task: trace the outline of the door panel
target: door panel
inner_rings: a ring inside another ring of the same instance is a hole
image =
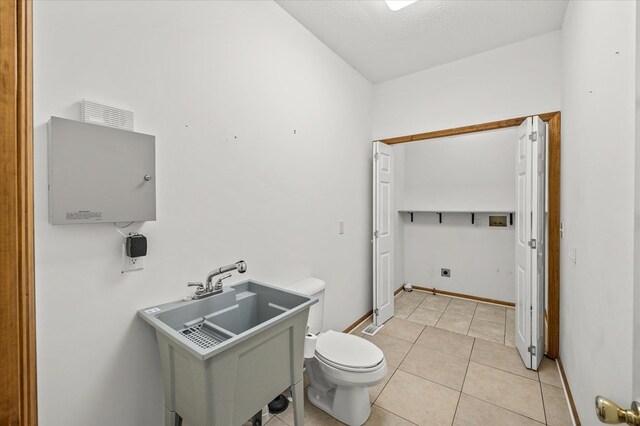
[[[517,196],[516,229],[516,345],[526,367],[537,370],[544,356],[545,260],[545,220],[546,124],[536,116],[526,119],[518,129],[518,143],[516,164]]]
[[[535,353],[532,357],[532,368],[537,370],[544,356],[544,334],[545,330],[544,323],[545,297],[545,262],[546,240],[545,225],[546,219],[545,215],[546,185],[545,175],[546,171],[546,124],[536,115],[532,120],[534,136],[532,142],[532,238],[536,240],[535,249],[531,249],[532,265],[531,269],[532,277],[532,319],[531,323],[532,331],[532,345],[536,348]]]
[[[531,142],[529,138],[532,128],[532,118],[527,118],[518,129],[516,168],[517,190],[516,198],[517,202],[516,207],[516,311],[516,346],[527,368],[531,368],[532,362],[529,346],[531,345],[531,261],[530,248],[528,244],[531,237]]]
[[[394,256],[393,252],[394,242],[392,218],[394,214],[393,195],[393,152],[392,147],[380,142],[374,142],[374,177],[373,184],[374,188],[373,217],[373,256],[374,262],[373,273],[374,325],[380,325],[392,317],[394,312],[394,300],[393,296],[394,290]]]

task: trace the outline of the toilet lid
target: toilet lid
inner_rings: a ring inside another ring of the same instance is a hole
[[[383,352],[374,344],[360,337],[348,334],[332,331],[328,331],[320,334],[317,340],[316,353],[333,364],[339,365],[352,368],[368,368],[373,367],[381,363],[384,358]]]

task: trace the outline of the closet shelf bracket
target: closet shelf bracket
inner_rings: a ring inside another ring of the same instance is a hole
[[[437,213],[439,217],[439,223],[442,223],[442,213],[440,212]]]
[[[413,224],[414,221],[414,214],[413,212],[409,212],[410,216],[410,219]]]
[[[475,224],[475,213],[471,213],[471,223],[474,224]]]

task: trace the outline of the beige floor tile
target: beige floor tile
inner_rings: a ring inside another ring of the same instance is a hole
[[[503,426],[542,426],[543,424],[507,410],[462,393],[458,406],[453,426],[476,426],[480,425]]]
[[[380,394],[390,379],[396,371],[397,367],[387,366],[387,373],[383,381],[374,386],[369,389],[370,402],[373,403],[377,398]]]
[[[365,425],[370,426],[410,426],[414,424],[380,407],[373,405],[372,408],[371,414]]]
[[[308,400],[305,392],[304,415],[304,419],[303,421],[305,426],[338,426],[343,424],[320,409],[311,404]],[[286,424],[290,426],[294,426],[294,415],[293,404],[289,404],[288,408],[284,412],[277,415],[278,418]]]
[[[505,332],[505,345],[513,347],[515,347],[515,334],[516,336],[515,328],[515,324],[507,320],[507,322]]]
[[[393,376],[381,394],[376,401],[377,405],[416,424],[433,426],[442,425],[451,425],[459,397],[459,393],[453,390],[405,372],[398,370]]]
[[[478,304],[479,303],[461,299],[452,299],[446,309],[446,312],[457,314],[465,316],[473,317]]]
[[[563,389],[543,383],[542,386],[542,390],[547,421],[548,426],[570,426],[573,424],[570,416]]]
[[[530,380],[514,374],[473,362],[470,362],[463,388],[464,393],[507,409],[541,422],[545,421],[544,411],[540,389],[540,384],[536,381]]]
[[[515,348],[496,343],[490,342],[485,340],[477,339],[474,345],[471,357],[471,361],[490,366],[502,370],[522,376],[529,379],[537,381],[538,379],[536,371],[530,370],[525,367],[518,352]]]
[[[396,318],[405,319],[409,317],[418,305],[415,305],[409,302],[396,301],[394,307],[394,317]]]
[[[474,338],[454,332],[427,326],[415,344],[427,346],[431,348],[439,350],[443,352],[469,359],[474,342]]]
[[[270,426],[288,426],[288,424],[283,421],[276,416],[273,416],[266,424],[267,424]]]
[[[428,294],[420,305],[421,308],[426,309],[440,310],[444,311],[452,300],[450,297],[438,295]]]
[[[445,353],[435,349],[420,345],[414,345],[401,364],[399,369],[448,387],[458,391],[462,390],[462,387],[469,359]]]
[[[387,321],[379,332],[386,335],[394,337],[413,343],[417,339],[424,329],[424,325],[398,318],[392,318]]]
[[[417,306],[427,297],[427,293],[419,291],[412,291],[410,292],[402,291],[396,299],[396,301],[402,300],[404,304],[405,303],[414,304]]]
[[[476,318],[473,318],[467,335],[497,343],[504,344],[505,329],[505,325],[487,321],[480,320]]]
[[[458,333],[466,335],[469,329],[472,319],[472,318],[457,314],[453,314],[445,312],[441,317],[435,327]]]
[[[414,322],[422,324],[431,326],[435,325],[440,318],[443,312],[439,310],[427,309],[422,308],[418,307],[413,312],[407,319]]]
[[[505,324],[506,316],[506,308],[504,307],[482,303],[479,303],[474,316],[475,319],[503,324]]]
[[[556,362],[548,358],[544,357],[538,371],[540,382],[544,383],[558,387],[562,387],[562,383],[560,375],[557,366]]]
[[[412,346],[412,343],[393,337],[378,332],[377,334],[373,336],[363,335],[363,337],[377,345],[384,353],[387,364],[391,367],[398,367]]]
[[[507,307],[506,310],[506,318],[507,322],[511,321],[509,322],[515,323],[515,308]]]

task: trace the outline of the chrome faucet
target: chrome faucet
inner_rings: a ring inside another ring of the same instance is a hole
[[[191,282],[186,285],[191,286],[197,286],[194,297],[196,300],[211,296],[222,292],[223,285],[222,281],[227,278],[231,277],[232,274],[229,273],[219,278],[215,284],[212,283],[214,277],[231,271],[236,270],[240,273],[246,272],[247,268],[246,263],[241,260],[235,263],[215,269],[208,274],[204,285],[199,282]]]

